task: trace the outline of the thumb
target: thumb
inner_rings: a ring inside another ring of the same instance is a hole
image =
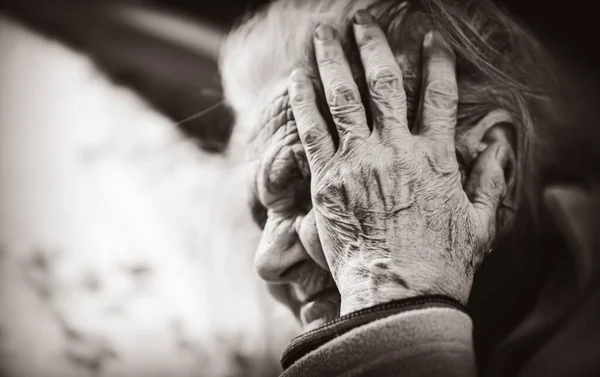
[[[314,214],[314,210],[311,209],[306,215],[297,219],[295,224],[296,230],[302,244],[309,255],[319,266],[328,271],[330,270],[324,254],[321,243],[319,238]]]
[[[470,172],[465,187],[465,191],[480,219],[490,226],[495,224],[497,210],[500,203],[506,193],[507,187],[506,179],[504,175],[504,169],[508,164],[510,157],[510,150],[501,144],[496,144],[488,147],[480,154]]]

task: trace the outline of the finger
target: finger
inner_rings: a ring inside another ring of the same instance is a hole
[[[318,175],[323,169],[327,161],[329,161],[335,152],[335,146],[326,124],[317,107],[314,89],[304,70],[297,69],[292,72],[291,79],[292,80],[288,90],[289,97],[299,136],[303,146],[313,175]]]
[[[315,31],[315,53],[321,79],[323,83],[325,94],[329,108],[340,137],[340,148],[343,149],[348,143],[347,139],[362,138],[368,137],[370,133],[367,123],[364,109],[357,86],[352,76],[350,68],[345,56],[339,40],[335,37],[333,29],[328,25],[320,25]]]
[[[365,71],[366,77],[371,99],[374,120],[374,130],[382,136],[382,140],[392,140],[400,138],[406,138],[411,136],[407,123],[406,94],[404,90],[402,72],[393,54],[383,31],[367,10],[361,10],[354,16],[354,31]]]
[[[465,191],[470,200],[479,219],[489,226],[495,227],[497,211],[501,201],[505,196],[507,188],[504,170],[509,162],[509,149],[499,144],[490,146],[480,154],[470,172],[465,189]]]
[[[297,218],[295,225],[296,231],[302,244],[309,255],[319,266],[328,271],[329,271],[329,266],[325,257],[319,237],[314,214],[314,210],[311,209],[305,216]]]
[[[438,32],[430,32],[424,37],[423,52],[424,56],[423,79],[423,97],[421,103],[421,111],[420,115],[421,123],[420,128],[423,135],[430,138],[447,144],[449,148],[454,151],[454,139],[457,117],[458,95],[458,87],[456,77],[456,67],[455,56],[451,48]]]
[[[305,261],[310,260],[303,246],[299,241],[294,226],[295,216],[287,211],[276,211],[269,209],[267,220],[254,257],[254,263],[255,269],[259,276],[264,280],[270,282],[290,283],[296,279],[293,275],[287,274],[291,267]]]
[[[271,138],[271,143],[259,160],[256,181],[257,194],[260,201],[268,208],[286,208],[294,206],[293,184],[298,178],[300,172],[295,153],[294,147],[298,142],[299,136],[297,132],[288,133],[285,127],[280,127]]]

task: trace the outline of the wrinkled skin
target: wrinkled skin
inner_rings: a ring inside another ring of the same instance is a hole
[[[317,108],[314,90],[305,72],[299,69],[292,74],[289,95],[298,130],[312,174],[311,191],[314,217],[325,260],[341,295],[341,315],[392,300],[429,294],[444,294],[465,304],[469,295],[475,270],[492,243],[496,232],[496,212],[506,189],[504,170],[507,152],[499,145],[491,145],[478,156],[463,188],[454,145],[458,96],[454,56],[450,48],[437,33],[428,33],[424,42],[425,75],[420,121],[412,135],[406,121],[406,100],[399,68],[381,30],[366,12],[360,12],[354,31],[366,74],[374,116],[372,133],[369,129],[360,96],[339,42],[330,27],[322,24],[316,31],[315,47],[321,78],[340,141],[337,148]]]
[[[339,313],[340,296],[330,273],[322,267],[326,264],[319,240],[310,200],[309,190],[310,172],[295,124],[277,115],[285,112],[280,109],[287,107],[287,97],[278,98],[274,106],[276,115],[268,114],[263,128],[266,132],[265,138],[257,137],[249,147],[251,155],[256,153],[255,178],[252,184],[253,198],[252,209],[257,223],[263,227],[263,234],[257,250],[255,262],[259,275],[268,282],[269,290],[276,299],[289,307],[302,324],[305,330],[309,330],[337,317]],[[315,262],[319,258],[323,261],[321,266]],[[271,126],[277,130],[272,133]]]
[[[311,174],[289,102],[288,89],[279,91],[275,88],[273,101],[265,103],[259,130],[247,147],[248,157],[253,161],[254,177],[251,184],[253,193],[252,210],[258,223],[263,229],[263,236],[257,250],[255,262],[259,275],[268,282],[269,288],[275,298],[289,307],[300,320],[305,330],[309,330],[339,316],[341,298],[329,269],[320,241],[309,191]],[[460,167],[461,181],[472,201],[487,203],[486,198],[495,190],[477,190],[479,180],[493,184],[493,173],[499,164],[489,157],[489,152],[481,156],[478,142],[482,133],[480,126],[468,126],[456,131],[456,149],[462,153]],[[389,50],[386,39],[375,30],[358,40],[359,44],[371,46],[362,50],[365,55],[372,55],[370,72],[397,69],[395,62],[390,62],[381,51]],[[453,71],[451,55],[429,54],[430,59],[423,59],[424,80],[430,82],[445,77],[454,80],[453,73],[448,77],[448,70]],[[340,82],[339,68],[342,61],[334,61],[329,65],[336,68],[322,74],[326,83],[329,76]],[[303,114],[299,107],[311,108],[310,93],[302,93],[305,99],[296,105],[297,112],[296,117]],[[436,106],[422,106],[423,118],[430,112],[430,118],[441,117]],[[493,112],[488,117],[488,122],[495,123],[505,120],[501,113]],[[427,281],[427,276],[416,268],[415,273],[419,281]],[[425,150],[421,151],[426,159],[440,153]],[[335,98],[332,89],[336,87],[329,84],[327,98]],[[377,278],[380,283],[395,276],[386,272],[388,278]],[[376,84],[388,97],[389,89]],[[348,116],[348,120],[359,126],[364,125]],[[383,95],[373,91],[374,101]],[[465,260],[465,272],[473,269]],[[462,276],[451,278],[456,282],[464,281]],[[369,186],[369,180],[362,176],[363,183]],[[471,178],[468,183],[466,173],[470,171]],[[499,219],[506,218],[499,210]],[[473,257],[466,252],[465,257]],[[438,142],[435,147],[444,145]],[[481,175],[487,172],[488,178]],[[430,92],[436,92],[434,86]]]

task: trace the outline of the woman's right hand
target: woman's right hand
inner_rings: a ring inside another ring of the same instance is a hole
[[[458,93],[453,52],[438,33],[429,32],[424,40],[424,92],[421,105],[422,111],[416,134],[410,133],[406,117],[406,100],[401,73],[382,31],[367,13],[359,13],[354,29],[370,91],[374,127],[370,132],[360,96],[341,46],[330,27],[321,24],[314,41],[320,73],[329,107],[338,131],[340,141],[337,150],[317,107],[314,89],[303,70],[296,70],[292,75],[290,98],[299,134],[306,153],[312,174],[311,191],[316,222],[324,254],[342,297],[342,314],[396,299],[429,294],[443,294],[466,304],[475,270],[494,239],[496,211],[506,186],[503,170],[506,152],[499,146],[492,146],[479,156],[469,176],[466,188],[470,196],[463,189],[454,146]]]

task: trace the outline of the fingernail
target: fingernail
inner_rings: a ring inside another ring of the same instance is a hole
[[[374,22],[374,19],[370,12],[366,10],[360,10],[355,13],[354,18],[354,23],[359,25],[364,24],[366,24]]]
[[[315,33],[317,38],[321,40],[327,40],[333,37],[333,30],[330,25],[325,24],[321,24],[316,28]]]
[[[307,81],[307,77],[306,73],[303,69],[299,68],[293,71],[290,76],[291,80],[295,82],[303,82]]]
[[[433,45],[434,37],[434,31],[432,30],[428,32],[427,32],[424,37],[423,44],[426,48],[430,47]]]

